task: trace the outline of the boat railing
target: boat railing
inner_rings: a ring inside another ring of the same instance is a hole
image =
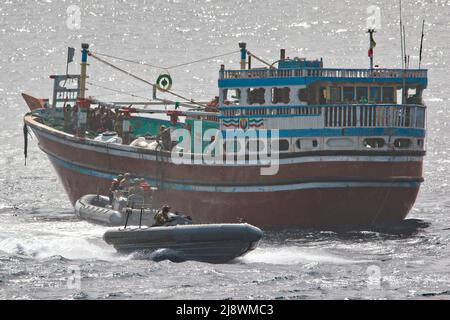
[[[147,202],[145,201],[148,200],[144,196],[137,194],[132,194],[127,197],[127,201],[125,209],[126,217],[124,228],[125,230],[127,227],[130,216],[133,214],[133,209],[137,209],[139,213],[139,228],[143,227],[142,226],[142,222],[143,216],[146,213],[155,211],[153,205],[153,201]]]
[[[363,105],[334,105],[322,107],[322,112],[324,123],[324,127],[393,127],[416,128],[425,128],[425,114],[426,108],[421,105],[371,105],[365,104]]]
[[[427,78],[427,70],[419,69],[370,69],[350,69],[320,68],[304,68],[302,69],[271,69],[227,70],[222,71],[219,78],[224,79],[249,78],[277,78],[300,77],[315,77],[338,78]]]
[[[318,128],[323,127],[343,128],[352,127],[393,127],[416,128],[425,128],[426,107],[422,105],[375,104],[333,104],[329,105],[319,105],[277,106],[268,108],[260,107],[256,109],[255,107],[238,106],[228,107],[222,110],[223,118],[227,119],[240,118],[280,118],[279,125],[302,127]]]

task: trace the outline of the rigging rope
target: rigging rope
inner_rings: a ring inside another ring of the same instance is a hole
[[[240,51],[234,51],[230,52],[201,59],[166,67],[154,65],[141,61],[133,60],[116,56],[95,52],[91,52],[91,54],[94,54],[98,56],[102,56],[122,61],[136,64],[143,65],[154,68],[164,70],[169,70],[188,65],[206,61],[217,58],[229,55],[238,53]]]
[[[219,55],[213,56],[206,58],[201,59],[176,65],[171,66],[165,69],[168,69],[166,70],[173,69],[183,66],[197,63],[207,61],[213,59],[238,53],[240,51],[232,51],[234,52],[230,52]]]
[[[86,82],[87,84],[104,89],[110,91],[122,94],[127,95],[138,98],[144,99],[149,101],[153,101],[153,100],[146,97],[141,96],[133,94],[132,92],[128,92],[114,89],[100,85],[90,82]],[[105,95],[96,95],[92,97],[101,96],[107,96]],[[140,91],[138,92],[144,92],[144,90]]]
[[[111,63],[98,57],[94,54],[91,52],[89,52],[89,55],[100,62],[104,63],[112,68],[117,70],[135,79],[145,83],[153,87],[154,88],[158,88],[158,86],[157,85],[137,76],[123,69],[118,67]],[[206,106],[197,102],[196,102],[192,99],[187,98],[169,90],[162,90],[162,91],[170,94],[181,99],[200,106],[205,108]]]
[[[90,52],[98,56],[102,56],[118,60],[135,64],[143,65],[158,69],[166,69],[163,67],[154,65],[147,63],[143,61],[132,60],[115,56],[112,55],[95,52]]]
[[[267,65],[268,66],[272,69],[273,69],[273,64],[271,64],[265,61],[261,58],[260,58],[249,51],[247,50],[248,55],[252,56],[254,58],[262,63]]]

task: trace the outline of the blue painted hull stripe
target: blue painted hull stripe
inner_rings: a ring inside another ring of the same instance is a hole
[[[210,186],[194,185],[174,183],[165,183],[164,184],[165,188],[183,191],[208,192],[229,193],[257,193],[283,191],[287,191],[313,189],[325,189],[348,188],[412,188],[416,189],[420,187],[420,182],[315,182],[301,183],[286,185],[260,186]],[[94,177],[109,180],[115,179],[116,175],[78,166],[78,165],[62,160],[51,155],[47,154],[51,161],[55,164],[76,172],[80,174],[88,175]],[[153,179],[146,178],[147,182],[153,185],[158,185],[158,181]]]

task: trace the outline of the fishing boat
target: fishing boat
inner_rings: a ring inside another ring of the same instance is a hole
[[[423,179],[422,167],[425,154],[426,110],[422,95],[427,86],[427,70],[404,67],[396,69],[373,66],[373,41],[371,32],[370,67],[358,69],[346,68],[325,68],[323,59],[287,58],[284,49],[272,64],[249,51],[245,43],[239,43],[240,69],[228,69],[222,64],[219,69],[217,98],[209,103],[188,99],[172,90],[172,80],[168,74],[162,74],[154,84],[118,67],[101,55],[91,51],[86,43],[82,46],[81,73],[77,75],[54,75],[53,99],[47,100],[24,96],[31,111],[24,116],[25,132],[29,127],[38,139],[40,148],[50,159],[72,203],[86,194],[107,194],[112,179],[119,173],[128,172],[134,177],[144,177],[147,183],[158,188],[154,196],[155,207],[169,202],[173,208],[202,223],[230,223],[239,218],[259,227],[351,228],[398,223],[406,217],[415,203]],[[153,87],[153,101],[123,102],[99,101],[86,96],[88,57],[96,62],[105,64]],[[116,111],[122,115],[122,125],[117,132],[120,139],[98,139],[98,134],[89,133],[89,112],[101,107]],[[161,125],[170,128],[172,134],[181,129],[188,132],[190,142],[174,153],[172,149],[158,147],[159,143],[133,143],[147,136],[157,136]],[[76,128],[67,129],[65,107],[69,103],[78,107]],[[211,146],[224,151],[213,161],[206,161],[205,152],[212,156]],[[236,132],[244,136],[244,144],[233,141]],[[172,100],[157,98],[160,93],[177,97]],[[254,68],[255,60],[262,65]],[[220,139],[229,134],[232,139]]]

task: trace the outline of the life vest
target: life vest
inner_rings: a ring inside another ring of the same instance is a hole
[[[148,183],[144,182],[140,184],[140,187],[146,192],[150,191],[151,189],[150,185]]]
[[[115,179],[112,181],[111,188],[110,187],[111,191],[115,191],[119,189],[120,183],[118,180],[119,179]]]

